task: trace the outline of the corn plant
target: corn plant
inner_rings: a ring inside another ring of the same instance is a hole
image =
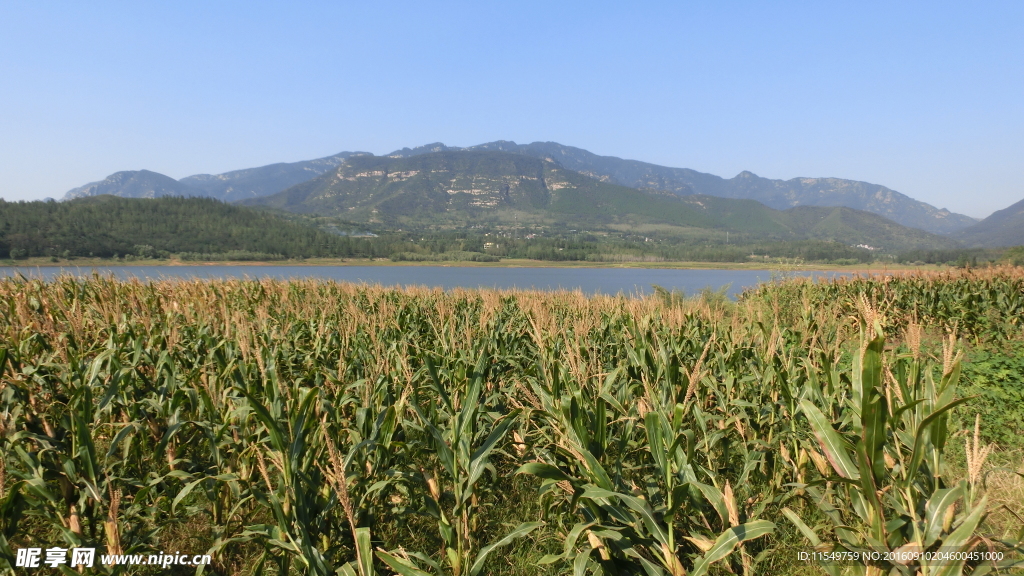
[[[424,496],[427,511],[436,521],[443,543],[441,558],[447,568],[423,553],[408,554],[379,551],[378,556],[391,568],[404,576],[421,576],[429,573],[420,568],[416,560],[439,574],[476,576],[481,574],[490,553],[541,526],[540,522],[522,523],[504,536],[481,547],[474,542],[473,534],[477,523],[478,482],[488,469],[494,473],[489,463],[490,455],[515,422],[518,412],[514,410],[495,421],[490,419],[481,400],[489,358],[483,353],[474,368],[468,369],[463,364],[454,384],[449,373],[446,385],[433,361],[428,356],[425,366],[437,401],[431,410],[414,403],[413,407],[422,427],[429,435],[431,448],[441,466],[438,471],[423,469],[423,477],[429,493]],[[450,497],[451,505],[447,514],[445,503]]]
[[[728,307],[703,299],[586,296],[576,293],[404,290],[309,281],[117,281],[110,278],[0,281],[0,573],[15,573],[15,549],[41,545],[94,546],[103,554],[196,550],[212,554],[211,574],[469,575],[522,573],[631,574],[787,573],[795,541],[840,551],[964,550],[989,545],[1020,552],[1022,537],[1003,520],[1021,512],[1011,499],[993,516],[987,447],[969,442],[967,472],[946,465],[948,448],[973,400],[957,398],[958,363],[949,345],[940,371],[921,350],[920,335],[958,329],[970,345],[996,350],[991,341],[1020,338],[1024,277],[1018,269],[844,279],[813,284],[794,280],[763,287]],[[820,565],[828,573],[951,574],[1020,569],[1007,563]],[[887,315],[889,339],[903,335],[910,353],[884,349],[881,326],[857,320],[867,312]],[[96,567],[96,573],[157,573],[141,567]],[[847,342],[862,328],[868,335],[851,355]],[[539,485],[539,510],[528,500]]]
[[[772,533],[775,524],[752,516],[742,520],[730,483],[719,476],[719,465],[710,460],[707,467],[698,462],[696,434],[690,427],[696,417],[704,426],[703,448],[713,455],[719,435],[707,433],[707,418],[699,415],[697,404],[691,401],[701,378],[701,365],[708,351],[707,346],[688,375],[680,369],[679,350],[669,351],[635,342],[626,352],[645,382],[631,385],[618,381],[623,369],[613,370],[598,387],[573,380],[553,358],[538,371],[542,376],[531,383],[541,405],[543,426],[555,432],[539,461],[523,465],[519,470],[544,479],[542,490],[560,490],[580,520],[567,535],[563,554],[546,557],[545,562],[570,562],[575,572],[613,573],[642,570],[648,574],[704,574],[713,563],[726,560],[742,543]],[[588,543],[579,548],[578,541],[586,534]],[[745,572],[752,572],[751,563],[745,558]],[[717,530],[708,522],[710,512]]]
[[[842,571],[848,574],[873,574],[890,573],[952,576],[965,573],[965,559],[934,563],[915,558],[917,553],[941,551],[955,554],[968,551],[982,543],[976,532],[986,513],[986,496],[977,497],[976,476],[951,484],[946,478],[944,454],[948,437],[949,411],[968,400],[955,398],[960,369],[958,357],[947,362],[941,380],[936,384],[926,363],[912,357],[900,358],[895,375],[887,372],[883,357],[884,337],[879,322],[865,328],[873,333],[855,359],[849,389],[839,389],[822,410],[811,397],[802,399],[800,405],[814,436],[804,447],[808,450],[820,449],[827,459],[831,474],[807,486],[807,495],[828,522],[828,540],[834,541],[834,550],[856,553],[860,561]],[[822,546],[822,537],[789,508],[783,512],[813,545]],[[823,566],[832,574],[838,574],[841,567],[827,564]]]

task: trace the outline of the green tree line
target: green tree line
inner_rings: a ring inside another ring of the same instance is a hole
[[[390,258],[394,260],[465,260],[490,261],[500,258],[593,262],[638,260],[663,261],[742,262],[784,258],[846,264],[870,262],[876,257],[872,252],[836,242],[818,240],[764,241],[735,234],[731,244],[717,240],[611,232],[602,233],[551,230],[515,231],[496,229],[412,231],[379,231],[377,236],[348,236],[337,233],[336,225],[324,230],[320,222],[283,217],[275,213],[231,205],[209,198],[126,199],[106,196],[63,202],[0,202],[0,257],[23,258],[119,257],[162,258],[173,254],[184,260],[274,260],[323,257],[346,258]],[[910,261],[957,260],[958,254],[905,254]]]
[[[229,205],[214,199],[165,197],[154,199],[133,199],[110,197],[98,197],[66,202],[7,202],[0,199],[0,255],[15,258],[55,256],[64,257],[110,257],[128,255],[158,257],[181,253],[204,255],[256,254],[275,255],[285,258],[308,257],[369,257],[386,256],[397,247],[380,246],[369,238],[345,237],[281,219],[271,214]]]

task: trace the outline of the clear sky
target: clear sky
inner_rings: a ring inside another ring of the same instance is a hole
[[[122,170],[147,168],[177,178],[359,150],[380,154],[437,141],[461,147],[495,140],[555,141],[596,152],[731,177],[745,169],[770,178],[834,176],[878,183],[940,207],[980,217],[1024,198],[1024,2],[531,2],[85,2],[0,1],[0,197],[10,200],[61,197],[68,189]]]

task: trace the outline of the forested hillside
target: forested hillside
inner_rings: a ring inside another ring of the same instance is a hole
[[[98,196],[63,202],[7,202],[0,199],[0,257],[61,256],[85,256],[106,257],[129,254],[151,256],[173,253],[246,253],[260,257],[270,255],[288,257],[349,256],[360,240],[335,235],[256,211],[229,205],[213,199],[168,197],[152,199],[138,199]]]

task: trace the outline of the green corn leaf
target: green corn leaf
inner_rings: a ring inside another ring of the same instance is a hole
[[[972,510],[970,514],[965,518],[961,522],[951,534],[942,540],[942,549],[950,552],[966,550],[975,537],[975,531],[987,512],[987,494]],[[961,576],[967,559],[954,561],[940,567],[937,572],[937,576]]]
[[[481,548],[469,570],[469,576],[478,576],[483,569],[486,558],[493,550],[506,545],[517,539],[525,536],[537,528],[543,525],[543,522],[526,522],[521,524],[500,539]]]
[[[567,558],[575,547],[578,540],[584,531],[590,528],[596,524],[596,522],[580,522],[575,525],[566,536],[563,543],[564,545],[562,554],[559,558]]]
[[[668,536],[661,525],[661,523],[655,518],[654,513],[647,502],[639,498],[615,492],[593,487],[588,487],[582,495],[587,498],[594,498],[617,499],[639,515],[641,520],[651,537],[655,538],[660,543],[668,544]]]
[[[362,527],[355,530],[355,543],[358,553],[358,559],[360,560],[359,569],[359,576],[373,576],[375,573],[372,560],[373,559],[370,528],[366,527]]]
[[[781,510],[783,514],[810,542],[812,546],[816,547],[821,545],[821,541],[815,532],[803,522],[803,520],[793,511],[787,507]]]
[[[716,487],[698,482],[691,482],[704,496],[707,501],[713,506],[724,524],[729,524],[729,518],[728,509],[725,503],[724,494]]]
[[[377,550],[376,554],[379,558],[400,576],[431,576],[430,574],[421,570],[411,562],[394,556],[387,552]]]
[[[313,410],[315,402],[318,396],[318,391],[315,387],[305,391],[303,396],[297,409],[291,420],[292,436],[292,442],[290,448],[290,454],[294,462],[299,460],[305,452],[306,438],[305,432],[311,420],[310,415]]]
[[[903,413],[914,408],[926,400],[922,398],[906,404],[894,410],[892,415],[892,419],[898,421]]]
[[[453,408],[451,400],[439,378],[434,360],[430,354],[425,354],[423,358],[428,372],[430,382],[438,396],[442,401],[446,409],[450,412]]]
[[[598,452],[599,457],[603,454],[607,446],[607,431],[606,404],[601,397],[596,397],[594,401],[595,406],[592,424],[593,429],[591,434],[592,438],[592,442]]]
[[[854,480],[859,479],[860,473],[849,457],[847,450],[847,443],[832,427],[828,420],[822,412],[808,400],[802,399],[799,406],[807,417],[816,438],[830,463],[839,475],[844,478]]]
[[[456,421],[455,436],[453,439],[453,444],[468,444],[472,439],[478,413],[479,398],[482,390],[483,380],[482,375],[478,375],[471,380],[465,396],[460,407]],[[464,454],[465,458],[470,454]]]
[[[614,486],[610,477],[597,459],[586,448],[578,447],[579,452],[584,456],[586,467],[592,478],[599,486],[607,490],[612,490]]]
[[[458,472],[456,468],[455,456],[442,431],[433,424],[421,411],[417,405],[413,404],[413,408],[425,428],[430,432],[434,439],[438,458],[451,478],[458,477]]]
[[[590,556],[593,550],[591,547],[583,547],[576,556],[573,561],[573,576],[585,576],[586,574],[587,568],[590,562]]]
[[[179,503],[200,483],[207,478],[200,478],[185,485],[177,495],[172,502],[172,512],[174,512],[178,503]]]
[[[546,565],[550,564],[564,560],[564,556],[560,554],[546,554],[536,561],[538,565]]]
[[[544,479],[572,482],[574,479],[566,474],[556,467],[552,465],[540,462],[530,462],[522,465],[514,474],[521,474],[525,473],[534,475]]]
[[[920,423],[914,437],[914,445],[911,458],[908,467],[905,485],[909,485],[916,481],[916,477],[917,471],[924,457],[925,443],[925,435],[931,426],[937,423],[940,419],[944,419],[949,411],[953,408],[968,401],[970,398],[962,398],[951,402],[937,409]]]
[[[139,432],[139,425],[133,422],[126,425],[121,429],[112,441],[107,453],[105,457],[108,459],[112,457],[123,440],[128,439],[128,444],[125,451],[129,450],[132,442],[132,434]]]
[[[861,467],[863,471],[872,470],[874,481],[881,481],[885,473],[885,462],[882,454],[886,437],[887,404],[882,393],[882,372],[881,357],[884,346],[884,337],[875,337],[863,351],[860,377],[854,379],[855,385],[860,384],[861,404],[861,417],[862,439],[864,445],[865,457],[870,468]]]
[[[862,439],[855,448],[855,452],[860,469],[866,471],[859,479],[860,488],[863,499],[862,506],[863,510],[862,514],[867,523],[873,538],[880,541],[885,539],[885,524],[884,511],[877,492],[877,486],[871,463],[867,456],[868,448],[867,442]],[[867,433],[866,427],[863,432]]]
[[[469,465],[469,477],[467,486],[472,487],[476,482],[484,470],[490,453],[498,442],[503,438],[510,426],[514,423],[515,417],[513,414],[504,418],[494,429],[489,435],[483,444],[472,454]]]
[[[580,499],[601,500],[606,501],[600,503],[601,509],[615,520],[625,525],[634,526],[637,524],[637,519],[634,515],[630,513],[628,507],[622,507],[609,502],[618,499],[619,494],[593,485],[587,485]]]
[[[250,407],[255,413],[257,417],[265,426],[270,436],[274,449],[282,453],[286,453],[287,444],[285,440],[285,434],[278,425],[276,420],[272,417],[269,411],[245,389],[240,387],[236,387],[233,389],[243,395],[249,402]]]
[[[651,411],[645,416],[645,426],[649,445],[648,448],[657,468],[661,474],[663,481],[667,483],[671,472],[669,468],[665,443],[663,420],[659,412]]]
[[[975,531],[980,523],[987,513],[987,494],[979,502],[974,505],[970,512],[957,526],[950,535],[942,540],[942,547],[957,548],[964,547],[974,535]]]
[[[954,506],[956,502],[963,494],[961,485],[950,489],[942,489],[936,490],[928,501],[926,506],[925,521],[924,548],[928,548],[940,537],[943,527],[943,521],[946,511],[950,506]]]
[[[410,558],[414,558],[434,570],[435,573],[440,574],[444,571],[441,566],[429,556],[420,552],[407,552],[407,554]]]
[[[740,543],[760,537],[773,532],[776,526],[771,522],[766,520],[758,520],[729,528],[718,537],[712,547],[700,558],[695,563],[690,576],[703,576],[713,563],[726,558]]]

